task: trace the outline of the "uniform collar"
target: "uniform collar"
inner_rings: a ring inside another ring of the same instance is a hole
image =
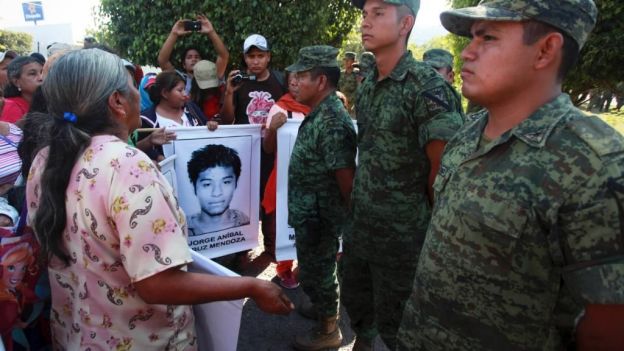
[[[557,97],[546,104],[542,106],[525,120],[511,130],[512,134],[527,144],[534,147],[543,147],[546,141],[554,129],[559,123],[569,112],[574,107],[567,94],[562,93]]]
[[[408,49],[403,55],[397,64],[393,69],[387,78],[389,78],[396,81],[400,81],[404,80],[407,74],[415,61],[410,51]],[[375,64],[375,72],[374,76],[376,81],[379,74]]]

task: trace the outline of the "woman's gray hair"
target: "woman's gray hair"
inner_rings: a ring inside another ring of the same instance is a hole
[[[125,96],[129,94],[128,73],[119,57],[99,49],[84,49],[67,53],[55,62],[42,85],[43,93],[47,103],[49,113],[56,117],[62,117],[65,112],[73,112],[77,117],[77,126],[94,123],[90,119],[106,119],[110,114],[108,106],[108,98],[117,90]],[[94,128],[85,128],[90,131]]]

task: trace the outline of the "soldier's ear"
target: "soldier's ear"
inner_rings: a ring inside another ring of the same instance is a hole
[[[535,70],[542,70],[548,68],[554,68],[557,72],[561,61],[563,53],[562,49],[564,42],[563,34],[556,32],[550,32],[535,43],[537,50],[534,65]]]
[[[320,92],[324,91],[328,86],[328,78],[326,75],[322,74],[318,76],[319,81],[318,90]]]

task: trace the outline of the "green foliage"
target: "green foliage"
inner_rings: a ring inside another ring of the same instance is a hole
[[[568,92],[576,104],[580,103],[584,100],[591,89],[596,88],[614,90],[617,84],[624,81],[624,71],[621,67],[624,54],[624,14],[624,3],[620,0],[594,0],[599,12],[597,24],[580,54],[579,61],[577,65],[568,75],[564,83],[564,91]],[[457,58],[469,41],[465,38],[451,35],[453,53]],[[458,8],[477,5],[479,0],[451,0],[452,8]],[[462,64],[461,60],[456,60],[456,68],[460,68]]]
[[[203,13],[208,17],[230,51],[230,62],[236,67],[242,58],[242,47],[244,39],[252,33],[260,33],[268,39],[272,49],[272,67],[282,68],[295,61],[299,48],[309,45],[324,44],[340,47],[355,23],[358,13],[348,0],[317,0],[313,1],[283,0],[278,1],[242,0],[204,0],[200,1],[182,0],[146,0],[136,1],[114,0],[101,0],[100,15],[109,20],[105,29],[109,34],[107,44],[137,63],[156,65],[157,54],[176,20],[184,18],[191,19],[198,13]],[[178,63],[182,49],[191,46],[198,46],[208,59],[215,57],[211,43],[205,36],[193,34],[178,41],[176,48],[176,56],[172,62]]]
[[[12,50],[17,52],[18,54],[22,55],[30,53],[32,49],[32,44],[33,40],[31,35],[27,33],[9,31],[0,29],[0,51]]]

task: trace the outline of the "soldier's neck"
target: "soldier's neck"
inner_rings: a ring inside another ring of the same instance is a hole
[[[391,45],[380,49],[373,53],[375,54],[377,71],[378,71],[378,81],[382,80],[389,76],[393,70],[397,65],[407,50],[404,44],[397,42]]]

